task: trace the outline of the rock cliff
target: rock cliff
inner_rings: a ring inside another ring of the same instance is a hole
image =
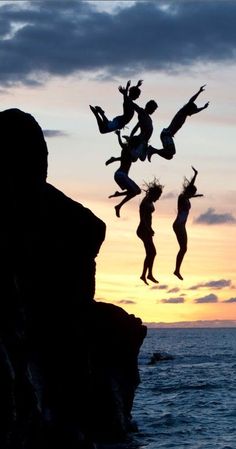
[[[94,301],[96,265],[95,260],[105,236],[105,224],[89,210],[71,199],[46,182],[47,172],[47,147],[41,128],[32,116],[17,109],[10,109],[0,113],[0,125],[2,148],[2,174],[0,179],[2,196],[1,242],[1,266],[0,277],[1,285],[0,324],[0,449],[48,449],[57,445],[68,449],[93,448],[93,441],[121,440],[130,428],[132,406],[135,390],[139,382],[137,359],[139,350],[147,330],[138,318],[113,305]]]

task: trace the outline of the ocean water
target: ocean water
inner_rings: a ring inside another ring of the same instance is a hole
[[[121,449],[186,449],[236,449],[236,328],[206,329],[149,329],[140,353],[139,363],[141,383],[137,391],[133,409],[133,416],[140,430],[132,436],[130,440],[118,447]],[[162,353],[164,359],[150,365],[150,360],[154,352]]]

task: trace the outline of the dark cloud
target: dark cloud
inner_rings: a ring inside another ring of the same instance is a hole
[[[214,294],[210,294],[203,297],[197,298],[193,301],[197,304],[204,303],[214,303],[218,302],[218,297]]]
[[[184,298],[182,296],[180,297],[176,297],[164,299],[161,300],[162,303],[169,304],[180,304],[185,302]]]
[[[130,305],[136,304],[136,302],[131,300],[126,299],[128,300],[126,300],[125,299],[117,301],[117,304]]]
[[[66,137],[68,134],[66,132],[58,130],[53,130],[45,129],[44,131],[43,129],[44,136],[48,138],[59,137]]]
[[[231,297],[233,298],[230,298],[226,300],[225,300],[221,302],[228,303],[236,303],[236,297]]]
[[[26,7],[22,7],[22,2],[0,5],[1,16],[0,21],[0,59],[1,63],[0,80],[1,84],[43,82],[48,75],[65,76],[80,72],[80,74],[100,72],[101,76],[116,75],[126,77],[144,70],[173,70],[186,68],[194,63],[201,62],[226,62],[235,60],[236,37],[235,30],[236,2],[231,0],[220,0],[216,1],[206,0],[184,2],[180,0],[137,2],[126,8],[117,8],[114,13],[100,12],[89,2],[55,0],[28,2]]]
[[[207,288],[222,289],[226,287],[231,287],[231,280],[219,279],[221,280],[215,280],[203,283],[200,283],[192,286],[187,290],[197,290],[201,288]]]
[[[162,199],[169,199],[176,198],[177,194],[173,192],[169,192],[169,193],[162,195]]]
[[[206,212],[202,214],[194,220],[196,224],[197,223],[212,225],[219,224],[236,223],[236,219],[235,218],[232,214],[228,213],[222,214],[215,213],[215,209],[211,208],[209,208]]]

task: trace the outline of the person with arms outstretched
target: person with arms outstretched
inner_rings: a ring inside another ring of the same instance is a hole
[[[195,114],[207,108],[210,102],[205,103],[205,105],[201,107],[197,107],[195,101],[201,92],[205,91],[205,85],[203,85],[196,94],[191,97],[187,104],[182,107],[176,114],[168,127],[163,129],[160,136],[163,145],[163,149],[157,149],[149,145],[147,153],[148,160],[151,161],[152,154],[157,154],[162,157],[169,160],[173,158],[173,157],[176,152],[175,146],[173,138],[185,122],[187,117]]]
[[[158,107],[156,101],[151,100],[147,102],[144,109],[133,102],[134,108],[138,115],[138,122],[135,126],[131,132],[130,137],[129,145],[132,157],[132,161],[135,162],[138,158],[143,162],[146,158],[148,147],[148,143],[152,135],[153,131],[153,124],[151,116],[155,111]],[[134,134],[140,129],[140,133],[137,135]]]
[[[123,200],[117,205],[115,207],[116,216],[120,218],[120,210],[123,205],[137,195],[141,193],[141,189],[139,187],[128,175],[132,162],[131,156],[128,143],[130,139],[126,136],[124,136],[126,139],[126,144],[122,141],[119,130],[117,130],[116,133],[117,134],[119,143],[122,149],[120,157],[112,157],[106,162],[106,166],[113,162],[120,161],[120,167],[116,171],[114,175],[114,179],[118,185],[122,190],[121,192],[117,191],[112,195],[109,196],[109,198],[124,196]]]
[[[146,255],[144,260],[142,273],[140,278],[144,283],[148,285],[147,279],[155,283],[159,281],[155,279],[153,275],[153,265],[156,254],[156,249],[153,240],[154,232],[152,228],[152,213],[155,211],[154,204],[160,197],[162,193],[163,188],[160,184],[158,180],[154,179],[151,183],[147,184],[147,188],[145,196],[141,202],[139,207],[140,221],[136,232],[138,237],[142,240],[145,249]]]
[[[130,79],[127,83],[125,88],[120,85],[118,89],[123,96],[123,114],[115,117],[113,120],[109,120],[106,116],[104,110],[99,106],[90,106],[91,111],[92,111],[96,118],[100,133],[104,134],[119,130],[123,128],[130,122],[133,117],[134,113],[134,109],[133,102],[140,96],[141,92],[140,87],[142,84],[142,80],[139,80],[136,86],[130,86],[131,82]]]
[[[173,224],[173,229],[176,235],[177,240],[180,248],[176,258],[176,264],[174,274],[176,276],[181,280],[184,280],[180,272],[180,268],[185,254],[187,250],[187,239],[186,224],[189,213],[191,206],[190,199],[204,196],[201,194],[196,194],[197,190],[196,186],[194,185],[198,172],[194,167],[192,167],[194,174],[190,182],[185,178],[183,186],[183,190],[178,199],[178,209],[177,216]]]

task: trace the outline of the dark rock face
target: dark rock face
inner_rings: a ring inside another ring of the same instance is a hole
[[[140,320],[114,305],[94,302],[96,264],[95,260],[105,236],[105,224],[89,210],[71,199],[46,182],[47,170],[47,146],[41,129],[32,116],[17,109],[11,109],[0,113],[0,129],[2,153],[2,173],[0,179],[2,195],[2,216],[0,226],[1,269],[0,274],[1,289],[0,320],[0,449],[48,449],[57,445],[68,449],[92,447],[92,440],[122,438],[129,429],[132,405],[135,389],[139,381],[137,362],[137,356],[146,331]]]

